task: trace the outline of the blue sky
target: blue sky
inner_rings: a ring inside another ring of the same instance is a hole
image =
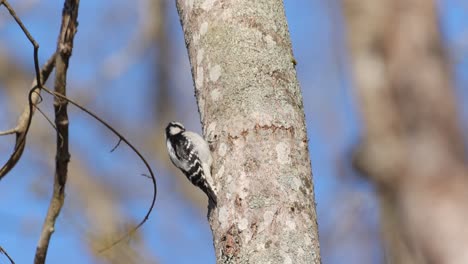
[[[303,94],[311,155],[324,263],[342,263],[343,256],[347,256],[347,263],[380,263],[381,252],[378,241],[377,207],[371,186],[352,172],[347,155],[359,137],[360,127],[347,61],[345,38],[338,1],[285,0],[285,5],[297,66],[297,72]],[[105,80],[96,76],[105,61],[117,50],[125,46],[135,30],[137,11],[130,7],[119,18],[109,17],[106,1],[81,1],[79,18],[80,23],[69,71],[69,96],[92,94],[85,104],[95,112],[102,114],[115,125],[138,147],[145,143],[142,137],[151,126],[148,122],[148,109],[152,109],[154,101],[151,97],[152,63],[150,56],[142,56],[117,79]],[[214,263],[214,253],[205,211],[195,207],[173,192],[174,184],[168,171],[148,150],[145,154],[158,174],[159,198],[155,211],[142,230],[152,253],[163,263]],[[0,183],[0,244],[20,263],[31,263],[48,201],[47,197],[39,197],[31,191],[31,181],[52,181],[53,172],[49,168],[54,156],[42,158],[40,150],[28,148],[18,166]],[[138,161],[128,162],[125,147],[112,154],[108,152],[117,140],[108,136],[100,126],[76,110],[71,110],[71,154],[83,159],[101,178],[129,193],[129,200],[119,201],[121,208],[137,220],[143,217],[145,209],[151,198],[147,182],[138,176],[144,169]],[[462,104],[468,96],[466,85],[468,81],[468,8],[462,9],[463,1],[449,0],[440,5],[441,25],[445,42],[455,66],[454,72],[462,119],[466,129],[468,118],[468,105]],[[200,130],[187,54],[178,18],[173,1],[169,1],[170,23],[168,27],[173,43],[172,59],[174,63],[171,84],[174,88],[174,94],[181,106],[176,115],[193,129]],[[83,236],[71,222],[72,211],[65,206],[64,215],[59,217],[48,255],[48,263],[89,263],[96,263],[83,242]],[[24,22],[40,45],[40,59],[42,64],[55,48],[56,36],[60,25],[61,1],[40,1],[34,9],[24,11]],[[26,68],[32,69],[32,48],[4,10],[0,10],[0,51],[8,51]],[[355,232],[341,238],[332,228],[348,210],[355,210],[362,221],[353,222],[352,228]],[[0,114],[0,129],[9,128],[16,119],[15,113],[7,112],[9,104],[4,89],[0,83],[0,102],[3,110]],[[0,138],[0,153],[5,161],[11,149],[12,137]],[[116,19],[117,26],[100,29],[98,25],[107,19]],[[342,195],[350,195],[357,204],[342,203]],[[125,7],[129,1],[115,1],[117,6]],[[41,116],[35,116],[34,123],[46,122]],[[73,201],[73,192],[68,192],[67,199]],[[355,242],[364,243],[356,251]],[[118,111],[120,118],[111,118]],[[11,1],[13,7],[21,1]],[[54,138],[53,128],[49,137]],[[107,92],[113,95],[104,97]]]

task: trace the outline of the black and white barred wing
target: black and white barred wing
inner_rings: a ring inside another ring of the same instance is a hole
[[[187,161],[180,165],[184,166],[182,169],[189,180],[195,185],[201,188],[213,203],[216,205],[217,201],[216,193],[213,181],[211,177],[211,169],[212,159],[208,144],[204,140],[202,137],[197,134],[186,131],[183,136],[188,138],[186,140],[182,140],[183,144],[177,145],[175,152],[179,159]]]
[[[198,154],[193,143],[189,140],[182,140],[180,144],[174,144],[174,150],[177,157],[180,162],[181,169],[182,169],[190,181],[195,184],[194,180],[197,175],[203,174],[203,168],[201,162],[198,157]]]

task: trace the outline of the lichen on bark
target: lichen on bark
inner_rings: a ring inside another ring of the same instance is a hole
[[[320,258],[312,176],[301,92],[296,76],[295,65],[283,4],[280,0],[256,1],[178,0],[177,5],[186,42],[195,86],[195,91],[205,137],[210,141],[214,157],[213,174],[219,193],[219,206],[211,211],[209,219],[213,234],[217,263],[320,263]]]

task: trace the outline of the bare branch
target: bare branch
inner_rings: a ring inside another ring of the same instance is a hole
[[[55,130],[57,131],[57,128],[50,118],[46,115],[46,113],[41,110],[42,109],[36,106],[35,108],[39,111],[39,112],[47,121],[54,129]]]
[[[40,90],[36,92],[37,85],[37,81],[34,80],[31,86],[29,97],[29,102],[24,108],[22,113],[19,117],[15,128],[9,129],[11,130],[1,132],[0,135],[6,135],[16,133],[16,138],[15,147],[13,152],[8,160],[2,167],[0,170],[0,180],[14,167],[21,157],[25,146],[27,133],[28,133],[33,114],[34,114],[35,105],[39,102],[40,98]],[[45,82],[48,78],[54,67],[55,63],[55,55],[54,53],[45,64],[40,72],[42,82]]]
[[[150,176],[146,174],[141,174],[141,176],[151,179],[151,176]]]
[[[18,120],[17,126],[14,128],[0,133],[0,135],[6,135],[16,133],[16,139],[15,148],[9,159],[0,170],[0,180],[13,168],[21,157],[25,146],[26,137],[31,121],[34,110],[34,105],[36,105],[40,98],[40,94],[34,92],[36,86],[41,87],[43,81],[47,80],[48,77],[54,66],[54,61],[55,55],[46,63],[42,71],[39,70],[38,51],[39,46],[26,28],[13,9],[6,0],[1,0],[0,5],[4,5],[15,20],[34,47],[34,64],[36,76],[36,80],[32,83],[32,88],[30,92],[28,105],[24,109]]]
[[[122,140],[120,137],[119,140],[116,144],[111,150],[110,152],[114,152],[116,150],[120,144]]]
[[[55,173],[53,193],[36,251],[34,264],[44,264],[51,236],[54,231],[55,222],[60,212],[64,202],[64,194],[70,156],[68,148],[68,126],[67,101],[56,97],[54,101],[55,117],[55,123],[57,130],[56,168]],[[66,95],[66,81],[68,64],[72,51],[74,37],[77,31],[78,24],[77,19],[78,14],[79,0],[66,0],[62,12],[62,22],[61,29],[57,46],[56,67],[55,90],[57,94]]]
[[[17,15],[13,8],[10,5],[7,0],[0,0],[0,5],[3,5],[2,4],[6,7],[10,14],[21,28],[24,33],[28,39],[34,47],[34,62],[36,77],[36,82],[40,87],[41,85],[40,78],[40,74],[38,58],[38,52],[39,46],[24,25]]]
[[[15,134],[17,131],[16,127],[5,131],[1,131],[0,134],[0,136],[8,135],[13,134]]]
[[[54,105],[56,117],[57,143],[56,169],[53,194],[38,244],[34,263],[45,263],[48,246],[53,232],[56,219],[60,212],[64,202],[64,192],[70,155],[68,151],[68,128],[67,103],[69,102],[90,115],[105,126],[120,138],[116,147],[122,142],[128,145],[138,156],[148,169],[153,185],[153,197],[149,208],[143,220],[126,234],[100,251],[101,253],[111,248],[122,241],[131,237],[149,218],[155,204],[157,193],[157,188],[155,176],[151,168],[140,152],[125,138],[111,126],[96,115],[75,102],[66,97],[66,76],[69,58],[72,52],[74,36],[77,30],[77,20],[79,0],[66,0],[63,8],[61,29],[57,46],[57,51],[46,63],[40,72],[38,65],[38,45],[21,22],[6,0],[0,0],[0,5],[5,5],[34,47],[34,59],[36,74],[36,79],[33,83],[28,96],[29,103],[25,108],[19,118],[16,127],[6,131],[0,132],[0,136],[15,133],[17,137],[14,151],[10,158],[0,170],[0,179],[4,176],[13,168],[20,158],[24,150],[26,138],[34,112],[38,104],[42,99],[40,95],[42,89],[55,97]],[[51,91],[43,86],[55,66],[56,70],[55,92]]]
[[[11,264],[15,264],[14,260],[10,257],[6,250],[2,249],[4,248],[0,246],[0,253],[4,254],[9,260]]]

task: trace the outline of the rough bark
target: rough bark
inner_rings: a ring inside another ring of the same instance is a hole
[[[364,140],[355,155],[355,165],[376,184],[380,196],[383,234],[386,244],[387,259],[389,263],[468,263],[468,230],[466,222],[468,215],[468,177],[464,161],[466,157],[455,108],[454,92],[452,88],[450,72],[440,39],[435,2],[426,0],[345,0],[344,6],[349,28],[349,40],[356,80],[356,87],[366,128]]]
[[[63,206],[65,197],[65,187],[67,179],[68,169],[68,165],[70,158],[68,143],[69,131],[68,127],[69,123],[67,111],[67,101],[56,97],[54,101],[55,119],[55,125],[57,129],[57,136],[56,161],[54,183],[52,196],[36,250],[34,264],[40,264],[45,263],[47,252],[52,234],[55,230],[55,226],[56,220]],[[56,72],[54,85],[55,91],[59,94],[66,96],[66,86],[68,63],[72,52],[74,37],[77,31],[78,24],[77,20],[78,14],[79,0],[65,0],[62,12],[62,24],[58,40],[55,66]]]
[[[213,234],[217,263],[320,263],[320,259],[313,186],[301,91],[296,77],[295,64],[282,0],[251,1],[247,0],[227,1],[205,0],[178,0],[177,5],[183,28],[192,69],[197,100],[205,137],[210,141],[214,158],[212,173],[218,189],[218,207],[209,211],[209,218]]]

